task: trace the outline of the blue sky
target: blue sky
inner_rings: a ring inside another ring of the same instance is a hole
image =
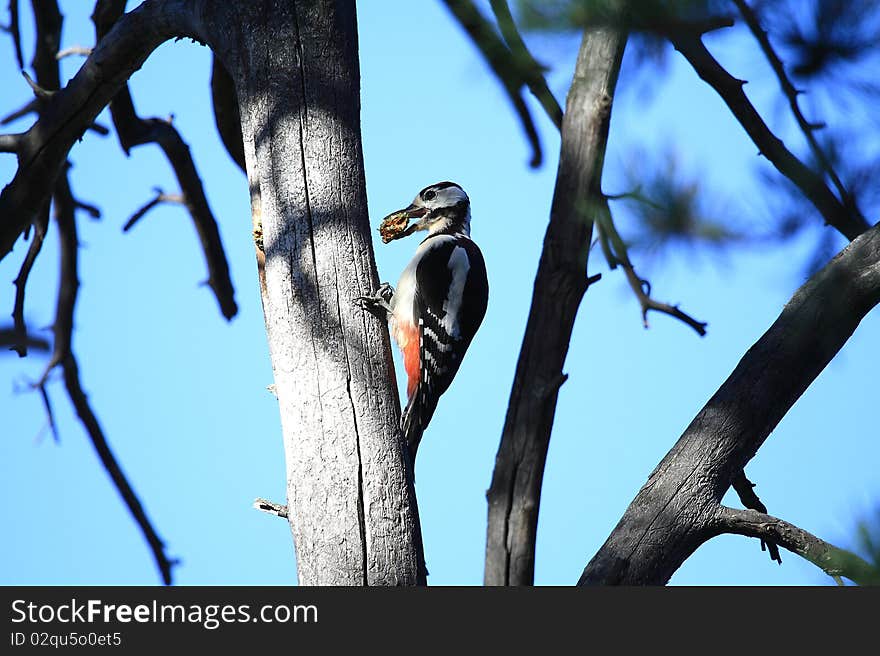
[[[160,206],[124,236],[120,227],[159,187],[176,193],[177,183],[157,147],[140,147],[126,159],[115,140],[90,134],[71,151],[73,193],[103,208],[101,221],[79,218],[82,246],[74,347],[79,356],[83,383],[119,460],[172,554],[183,562],[174,572],[179,584],[294,584],[296,577],[288,524],[250,508],[257,495],[284,502],[284,466],[277,404],[265,388],[271,376],[253,255],[246,181],[219,144],[209,106],[210,52],[184,41],[158,49],[130,83],[141,116],[170,115],[193,151],[227,250],[240,314],[225,322],[203,281],[207,271],[188,215],[178,206]],[[375,224],[429,183],[447,179],[458,181],[472,197],[473,236],[485,252],[491,287],[490,311],[452,387],[443,398],[420,447],[417,483],[430,584],[481,584],[485,539],[485,500],[526,318],[555,178],[559,137],[530,98],[546,151],[542,169],[528,169],[529,150],[503,92],[441,3],[394,0],[359,5],[363,135],[371,222]],[[799,283],[815,235],[789,244],[728,250],[724,255],[676,249],[651,260],[634,253],[637,269],[651,278],[656,297],[676,303],[710,325],[705,339],[666,316],[653,316],[647,331],[620,271],[609,272],[595,249],[589,268],[604,275],[583,300],[572,340],[547,463],[537,545],[537,584],[573,584],[648,475],[753,342],[767,329]],[[8,537],[0,543],[0,584],[155,584],[159,579],[148,551],[72,412],[58,378],[50,387],[62,440],[53,443],[39,397],[26,388],[43,371],[44,359],[0,357],[1,521]],[[880,449],[871,411],[876,402],[876,341],[880,328],[875,311],[777,428],[746,470],[771,512],[843,547],[851,542],[854,524],[880,497],[876,471]],[[662,78],[636,69],[630,52],[617,90],[604,186],[607,193],[625,191],[624,167],[637,150],[660,162],[673,150],[679,167],[711,189],[704,209],[712,216],[764,225],[770,218],[754,173],[765,164],[716,96],[671,52]],[[708,542],[673,576],[672,584],[825,584],[829,578],[787,551],[781,567],[771,562],[755,540],[727,535]],[[733,33],[712,37],[711,46],[738,76],[750,77],[749,92],[777,129],[794,139],[753,46]],[[27,316],[31,326],[45,329],[53,320],[58,266],[57,238],[52,230],[29,282]],[[549,81],[561,102],[569,83],[579,38],[527,35],[537,58],[551,66]],[[28,98],[7,40],[0,41],[0,112],[13,111]],[[376,233],[374,244],[381,279],[394,282],[417,244],[407,239],[383,246]],[[66,1],[64,46],[93,43],[93,30],[81,2]],[[0,301],[11,313],[14,279],[27,245],[21,241],[0,266],[0,279],[9,282]],[[12,179],[15,157],[0,154],[0,183]],[[62,64],[68,78],[82,61],[71,57]],[[24,22],[26,54],[32,52],[32,26]],[[402,39],[416,25],[422,41]],[[29,118],[10,127],[26,130]]]

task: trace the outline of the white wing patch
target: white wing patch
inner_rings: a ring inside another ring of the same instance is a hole
[[[442,324],[449,335],[455,338],[460,338],[458,317],[463,299],[465,286],[470,268],[470,264],[467,252],[463,247],[456,246],[450,255],[448,265],[452,274],[452,278],[448,294],[443,307],[445,314]]]
[[[434,237],[420,244],[415,255],[401,274],[398,284],[391,302],[393,310],[392,317],[396,324],[416,325],[418,319],[415,315],[414,300],[416,288],[416,271],[421,260],[431,250],[437,248],[450,241],[454,241],[454,237],[444,236]]]

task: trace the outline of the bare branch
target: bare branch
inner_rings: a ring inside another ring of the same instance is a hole
[[[55,92],[54,90],[47,90],[37,84],[26,71],[22,70],[21,73],[30,87],[38,101],[51,99]]]
[[[648,281],[638,276],[629,258],[627,246],[616,230],[607,197],[599,201],[600,205],[596,218],[597,226],[601,246],[609,265],[612,269],[619,265],[623,268],[628,282],[640,305],[644,327],[649,328],[647,317],[649,311],[657,311],[673,317],[685,323],[693,329],[702,337],[706,334],[706,322],[698,321],[675,306],[657,301],[651,297],[650,292],[651,287]]]
[[[78,275],[78,243],[75,217],[77,209],[84,209],[94,216],[99,213],[97,209],[74,198],[69,185],[67,170],[66,150],[59,150],[58,154],[62,159],[57,166],[59,175],[54,180],[40,181],[53,187],[54,215],[59,234],[60,252],[60,278],[53,329],[54,335],[53,351],[43,375],[35,385],[43,398],[53,435],[57,438],[54,416],[45,385],[52,370],[60,364],[68,395],[103,464],[151,548],[164,582],[170,585],[172,561],[165,556],[163,545],[109,447],[94,413],[81,386],[77,361],[72,350],[73,319],[79,286]],[[37,33],[34,68],[40,88],[54,89],[59,85],[59,68],[55,55],[60,41],[62,20],[56,1],[44,0],[34,4]],[[23,325],[24,288],[28,274],[45,235],[50,198],[46,197],[41,200],[34,238],[16,283],[16,333],[20,336]],[[37,106],[40,116],[34,129],[53,117],[57,117],[57,104],[66,92],[61,92]],[[0,207],[4,212],[9,209],[3,202],[8,186],[0,200]],[[20,157],[19,176],[27,157]],[[62,132],[64,127],[52,126]]]
[[[22,339],[15,326],[0,328],[0,347],[7,347],[11,350],[16,350],[23,343],[26,347],[41,351],[48,351],[50,347],[49,342],[43,338],[28,334]]]
[[[849,339],[865,315],[880,302],[880,224],[854,239],[841,253],[797,290],[771,327],[744,355],[736,368],[703,408],[647,480],[599,552],[588,563],[580,579],[580,584],[663,584],[700,544],[712,537],[712,521],[718,507],[735,476],[745,467],[786,413]]]
[[[8,32],[12,38],[17,62],[19,70],[24,69],[24,62],[21,42],[19,9],[18,4],[18,0],[10,0],[9,5],[10,23]]]
[[[94,48],[76,45],[60,50],[55,56],[58,61],[70,56],[89,56],[92,52]]]
[[[121,469],[111,450],[98,421],[81,386],[78,364],[71,347],[74,311],[78,292],[77,253],[78,245],[74,212],[74,202],[67,183],[67,176],[62,176],[57,183],[55,220],[59,230],[61,258],[61,272],[55,322],[53,328],[55,335],[55,343],[52,358],[38,386],[42,389],[52,368],[60,364],[62,368],[64,381],[69,397],[102,463],[144,536],[152,552],[163,581],[168,586],[171,582],[173,561],[166,556],[163,543],[148,518],[137,496]]]
[[[140,67],[152,50],[166,40],[176,36],[198,36],[199,22],[192,16],[199,11],[199,4],[178,0],[147,0],[122,18],[106,37],[100,42],[74,78],[48,101],[38,121],[22,136],[18,169],[14,178],[0,193],[0,260],[6,255],[49,197],[70,149],[92,123],[97,115],[124,84],[129,75]]]
[[[100,219],[101,215],[101,211],[98,207],[80,200],[78,199],[74,199],[74,204],[76,209],[84,211],[94,220]]]
[[[225,319],[231,319],[238,311],[228,265],[216,221],[205,195],[203,186],[189,148],[170,121],[158,118],[143,119],[137,115],[127,83],[119,91],[110,103],[110,112],[123,150],[128,154],[132,148],[146,144],[156,144],[162,149],[178,180],[185,204],[191,216],[201,243],[208,267],[208,279],[206,284],[212,289]],[[125,3],[118,0],[98,0],[92,16],[99,44],[121,18]]]
[[[827,186],[821,176],[809,168],[787,149],[783,143],[768,127],[743,90],[744,81],[734,78],[709,52],[698,35],[688,32],[673,31],[668,35],[672,44],[688,61],[700,77],[710,85],[724,101],[760,151],[776,169],[797,186],[822,215],[826,223],[834,227],[851,240],[869,228],[868,224],[861,216],[852,212]]]
[[[5,134],[0,136],[0,152],[5,153],[15,153],[18,151],[20,142],[20,135],[16,134]]]
[[[820,146],[814,134],[815,130],[823,124],[807,121],[800,108],[798,99],[799,93],[787,76],[783,63],[771,44],[766,30],[762,28],[757,15],[745,0],[734,0],[747,25],[761,47],[779,82],[782,90],[788,101],[792,112],[816,160],[833,184],[844,204],[855,217],[865,220],[857,205],[838,175],[825,152]]]
[[[586,289],[597,278],[588,276],[587,268],[596,200],[601,197],[600,181],[610,119],[612,100],[626,38],[610,29],[592,28],[585,31],[563,120],[560,162],[550,217],[534,287],[529,316],[517,367],[492,481],[487,497],[489,503],[485,577],[486,585],[528,585],[533,582],[535,545],[542,480],[559,387],[565,379],[562,372],[577,311]]]
[[[28,114],[38,111],[39,107],[39,102],[37,98],[32,98],[23,106],[19,109],[12,112],[1,119],[0,120],[0,125],[6,125]],[[15,135],[20,137],[21,135]]]
[[[649,295],[650,283],[637,275],[629,260],[620,262],[631,288],[640,304],[644,328],[649,328],[647,316],[649,311],[657,311],[668,315],[681,321],[689,326],[700,336],[705,336],[707,323],[699,321],[684,312],[677,306],[657,301]]]
[[[532,56],[524,42],[517,28],[506,0],[491,0],[491,6],[499,26],[501,33],[509,48],[514,62],[521,71],[525,82],[532,93],[538,100],[556,127],[561,130],[562,120],[562,109],[550,90],[543,73],[543,68]]]
[[[763,541],[777,544],[811,562],[832,577],[845,577],[860,585],[880,585],[880,572],[870,564],[852,552],[837,547],[781,519],[753,510],[743,510],[720,506],[716,519],[716,527],[722,532],[759,538]]]
[[[41,250],[48,227],[48,219],[49,209],[48,204],[39,214],[37,219],[34,223],[35,228],[33,237],[18,275],[14,281],[16,289],[14,304],[12,315],[15,331],[19,338],[14,348],[20,357],[25,357],[27,353],[27,329],[24,317],[25,294],[28,277],[35,261]]]
[[[492,26],[471,0],[443,0],[446,5],[485,58],[490,67],[503,86],[519,118],[533,151],[530,166],[534,168],[540,166],[543,158],[540,140],[529,110],[521,95],[521,89],[527,83],[515,65],[510,51],[494,30]]]
[[[146,514],[140,501],[124,474],[107,442],[102,430],[81,386],[77,361],[71,353],[62,364],[66,389],[79,418],[83,424],[102,463],[139,527],[151,550],[154,559],[163,581],[167,585],[172,584],[172,568],[178,562],[165,554],[165,546]]]
[[[742,504],[748,509],[767,514],[767,509],[754,490],[755,484],[748,480],[744,471],[741,471],[732,478],[732,486],[738,495]],[[760,541],[762,551],[766,549],[773,561],[782,564],[781,556],[776,543],[766,540],[763,537]]]
[[[254,508],[272,515],[287,519],[288,517],[288,509],[286,505],[278,504],[262,498],[256,498],[253,504]]]
[[[177,194],[165,194],[160,188],[155,188],[156,196],[133,214],[123,227],[123,232],[127,232],[145,215],[152,209],[158,205],[164,203],[185,204],[184,196]]]
[[[33,98],[26,104],[19,109],[14,111],[1,119],[0,120],[0,125],[5,125],[31,113],[39,112],[44,102],[45,98]],[[86,128],[103,136],[109,135],[109,129],[97,122],[93,122]],[[0,135],[0,139],[5,139],[14,138],[16,142],[16,151],[18,148],[17,143],[26,136],[26,133],[21,135]],[[46,98],[51,97],[51,94]]]
[[[36,386],[36,388],[40,394],[46,413],[48,426],[56,444],[60,442],[60,439],[51,402],[47,391],[45,383]]]

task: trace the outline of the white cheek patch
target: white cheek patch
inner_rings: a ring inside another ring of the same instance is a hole
[[[451,186],[437,191],[435,197],[427,205],[432,208],[438,208],[451,207],[461,202],[468,202],[468,197],[463,190],[457,187]]]

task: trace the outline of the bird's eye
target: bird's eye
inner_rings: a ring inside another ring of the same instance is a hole
[[[435,198],[436,194],[436,192],[432,190],[427,190],[423,195],[423,199],[427,201],[429,201]]]

